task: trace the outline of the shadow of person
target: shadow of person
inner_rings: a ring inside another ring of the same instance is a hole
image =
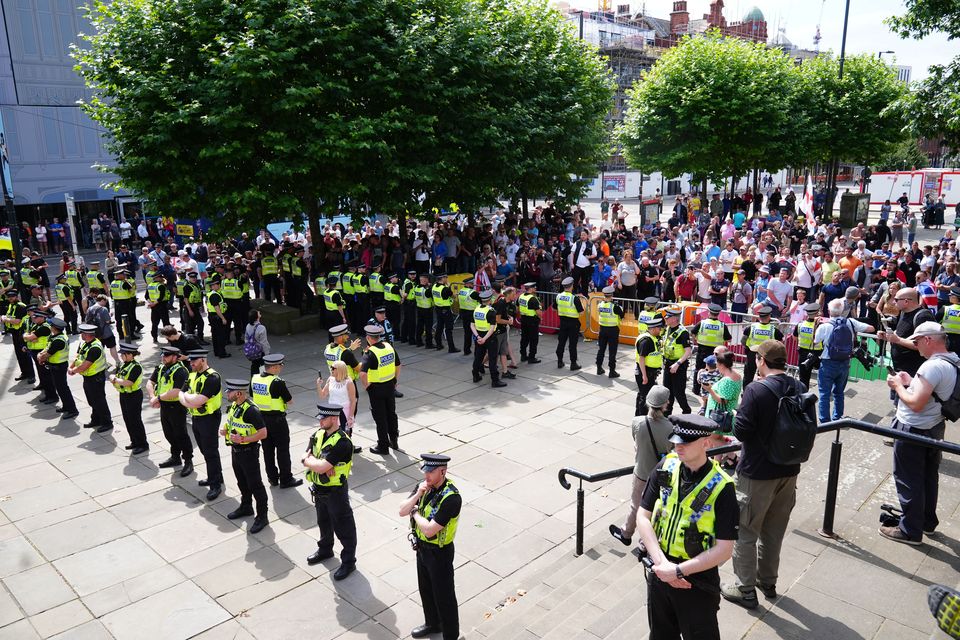
[[[375,596],[372,585],[364,574],[359,570],[353,572],[350,576],[340,581],[335,581],[330,577],[334,591],[339,596],[336,600],[337,611],[336,616],[338,621],[345,626],[352,623],[356,617],[356,610],[359,610],[371,618],[379,615],[378,623],[399,637],[405,637],[408,632],[401,632],[397,627],[397,617],[390,604],[384,603]],[[368,635],[370,637],[380,637],[381,634],[376,634],[373,627]]]
[[[774,607],[762,616],[763,623],[775,631],[778,637],[798,640],[810,638],[830,638],[830,640],[859,640],[863,637],[861,633],[853,629],[835,618],[818,614],[808,609],[787,595],[779,597]],[[795,620],[777,614],[781,611]]]

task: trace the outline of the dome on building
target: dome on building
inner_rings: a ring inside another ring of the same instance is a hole
[[[744,22],[764,22],[765,18],[762,12],[758,7],[754,6],[746,14],[743,19]]]

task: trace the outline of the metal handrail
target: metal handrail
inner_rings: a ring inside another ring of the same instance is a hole
[[[839,435],[842,429],[852,429],[908,442],[940,451],[960,456],[960,443],[934,439],[912,433],[896,430],[852,418],[844,418],[827,422],[817,426],[817,435],[835,430],[836,436],[831,445],[831,454],[823,518],[818,534],[832,539],[836,535],[833,531],[842,447]],[[588,473],[568,467],[561,468],[558,473],[559,484],[567,491],[572,487],[566,476],[571,476],[580,480],[577,492],[577,511],[576,556],[583,554],[584,505],[583,482],[593,483],[630,475],[633,471],[633,465],[595,473]],[[739,451],[742,447],[741,442],[708,449],[707,455],[712,456]]]

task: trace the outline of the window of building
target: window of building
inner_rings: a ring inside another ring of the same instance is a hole
[[[20,42],[23,56],[39,56],[39,47],[35,29],[34,18],[31,9],[18,9],[17,14],[19,25],[18,32],[20,36]]]
[[[40,118],[39,118],[42,128],[46,154],[49,158],[58,158],[62,156],[58,121],[53,113],[54,109],[40,109],[39,112]]]
[[[63,151],[65,157],[80,157],[81,153],[79,135],[79,128],[77,127],[76,120],[79,113],[79,109],[59,109],[57,114],[61,116],[60,121],[61,138],[63,143]]]
[[[60,58],[60,47],[57,35],[52,7],[50,0],[38,0],[37,5],[37,21],[40,38],[41,49],[43,57],[48,58]]]

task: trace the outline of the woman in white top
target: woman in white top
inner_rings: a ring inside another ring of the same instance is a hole
[[[39,249],[41,256],[45,256],[49,254],[49,249],[47,237],[47,228],[41,223],[34,228],[35,238],[39,246]]]
[[[342,360],[337,360],[331,364],[331,376],[324,381],[322,376],[317,378],[316,385],[319,398],[327,401],[330,405],[341,407],[340,426],[348,435],[352,435],[357,407],[357,391],[353,381],[349,378],[347,366]],[[358,454],[361,448],[354,445],[354,452]]]

